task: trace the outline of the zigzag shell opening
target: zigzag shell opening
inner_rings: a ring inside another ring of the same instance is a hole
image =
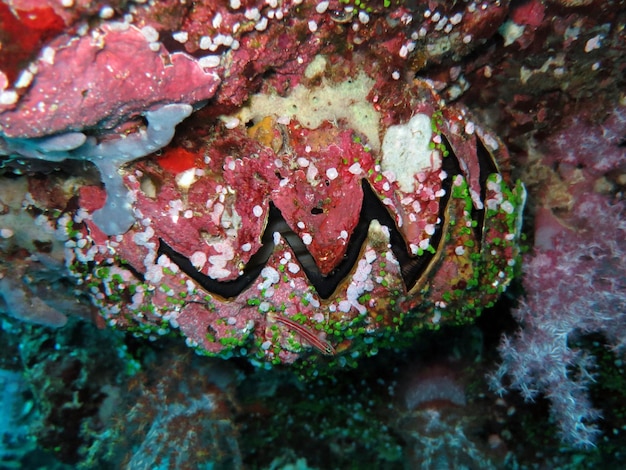
[[[389,210],[365,179],[361,180],[363,199],[358,223],[349,239],[347,251],[331,272],[324,274],[306,245],[285,220],[279,210],[272,203],[265,220],[260,249],[255,253],[236,279],[228,281],[220,281],[202,273],[187,259],[178,253],[161,239],[159,253],[166,254],[189,276],[197,282],[204,290],[221,298],[234,298],[250,287],[266,265],[275,248],[276,233],[287,242],[297,262],[321,299],[326,300],[332,297],[339,287],[352,277],[367,245],[382,253],[391,250],[394,259],[399,265],[399,273],[402,278],[405,292],[415,293],[424,283],[440,254],[440,247],[449,219],[448,208],[453,177],[462,173],[457,158],[452,152],[443,162],[445,167],[444,194],[439,200],[439,221],[429,239],[430,250],[423,250],[418,254],[412,252],[408,242]],[[484,220],[484,209],[473,209],[473,220],[479,220],[475,229],[475,241],[480,247]],[[481,185],[486,184],[487,175],[494,171],[494,165],[486,155],[481,160]],[[482,193],[484,199],[484,187]]]
[[[348,118],[324,121],[315,130],[305,127],[295,118],[261,116],[248,128],[242,120],[204,122],[199,118],[182,123],[172,144],[154,158],[130,163],[124,170],[124,181],[134,197],[133,210],[138,222],[125,234],[110,237],[100,236],[89,215],[103,198],[101,188],[84,187],[67,224],[69,263],[75,278],[89,287],[89,296],[108,323],[143,334],[165,334],[179,328],[188,345],[205,354],[225,356],[241,354],[272,362],[290,363],[312,346],[323,354],[376,354],[374,338],[406,336],[423,328],[435,328],[443,321],[463,321],[498,297],[514,274],[521,199],[518,188],[509,188],[508,176],[500,177],[496,162],[498,141],[466,121],[466,115],[439,103],[426,85],[418,83],[417,90],[407,88],[401,112],[387,109],[386,117],[377,116],[382,149],[376,150]],[[418,155],[385,142],[385,134],[417,147]],[[185,155],[185,161],[169,161],[170,154]],[[410,160],[410,169],[392,164]]]

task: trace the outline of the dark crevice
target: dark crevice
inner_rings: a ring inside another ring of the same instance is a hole
[[[480,194],[480,198],[483,203],[483,209],[476,209],[473,205],[472,216],[472,220],[477,222],[474,228],[476,241],[479,243],[479,249],[482,242],[483,229],[484,231],[485,213],[486,209],[484,206],[486,199],[487,180],[490,175],[499,172],[497,165],[492,155],[487,149],[481,138],[476,135],[477,145],[477,155],[480,169],[479,182],[481,190]]]
[[[489,152],[480,138],[476,135],[476,150],[479,169],[480,200],[484,203],[486,196],[486,183],[489,176],[494,173],[499,173],[496,163],[491,153]],[[480,245],[484,228],[485,216],[485,208],[477,209],[472,203],[471,219],[477,223],[473,229],[476,241]],[[451,146],[446,138],[442,136],[446,147],[450,149]],[[457,168],[458,173],[461,173],[460,168]]]
[[[409,290],[413,288],[419,279],[423,272],[425,272],[435,256],[433,253],[426,251],[420,256],[413,256],[407,249],[407,245],[405,240],[398,230],[391,230],[390,242],[393,252],[401,267],[401,273],[406,287]],[[436,227],[435,232],[430,239],[430,244],[436,251],[439,247],[443,234],[448,205],[450,199],[452,184],[454,176],[461,173],[460,167],[457,159],[453,152],[449,150],[449,156],[442,158],[442,169],[446,172],[447,176],[442,183],[442,189],[446,192],[439,202],[439,216],[440,222]],[[447,149],[451,149],[448,144]]]
[[[142,283],[145,282],[145,278],[143,274],[141,273],[134,267],[128,262],[122,261],[122,265],[124,269],[126,269],[131,272],[132,275],[138,280]]]
[[[372,219],[389,228],[391,248],[401,267],[401,274],[407,291],[413,288],[434,259],[435,254],[425,250],[421,256],[412,255],[402,234],[398,229],[392,216],[366,180],[362,180],[363,201],[358,223],[351,236],[344,256],[335,269],[327,275],[323,275],[316,264],[313,257],[298,235],[291,230],[278,208],[270,202],[267,225],[261,239],[262,246],[251,258],[238,278],[228,281],[218,281],[198,271],[185,256],[178,253],[161,238],[158,253],[167,255],[185,273],[207,291],[225,298],[232,298],[237,296],[252,284],[261,272],[274,250],[273,233],[278,232],[289,244],[308,279],[315,288],[319,296],[324,299],[331,297],[339,285],[350,273],[359,259]],[[454,176],[461,173],[458,161],[450,150],[450,156],[443,158],[443,170],[448,174],[442,185],[446,194],[440,199],[439,222],[430,242],[436,253],[441,241]],[[481,162],[481,168],[492,169]],[[485,148],[486,158],[491,158]]]
[[[253,283],[260,273],[272,252],[274,244],[272,238],[273,232],[267,229],[262,236],[262,247],[258,252],[253,255],[240,276],[234,280],[226,281],[219,281],[201,273],[193,266],[189,259],[177,252],[159,237],[159,244],[158,255],[164,254],[170,258],[180,269],[197,283],[205,290],[226,298],[234,298]]]

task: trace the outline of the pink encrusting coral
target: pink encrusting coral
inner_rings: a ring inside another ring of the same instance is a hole
[[[180,52],[170,53],[150,36],[151,32],[123,23],[103,25],[86,36],[70,38],[62,36],[49,43],[35,63],[37,74],[30,74],[31,83],[28,91],[17,103],[0,106],[0,128],[5,137],[33,138],[73,130],[80,130],[95,126],[112,127],[148,110],[169,103],[195,103],[212,97],[221,81],[218,76],[189,55]]]

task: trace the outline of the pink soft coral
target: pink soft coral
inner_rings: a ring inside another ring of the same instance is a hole
[[[499,387],[504,374],[510,376],[510,387],[519,390],[527,401],[542,393],[550,400],[552,413],[558,423],[563,440],[578,446],[590,446],[598,431],[593,421],[599,417],[598,411],[593,408],[587,396],[587,388],[592,380],[593,358],[584,351],[570,348],[567,341],[575,335],[596,332],[603,333],[609,345],[617,352],[623,352],[626,345],[626,224],[626,205],[623,200],[613,205],[600,196],[593,195],[577,209],[577,220],[580,224],[576,230],[565,229],[553,237],[553,249],[536,249],[526,260],[524,271],[524,284],[527,295],[513,314],[522,327],[514,338],[505,337],[500,347],[503,362],[494,376]]]
[[[572,118],[571,126],[547,140],[549,151],[543,161],[549,165],[558,164],[561,177],[569,186],[573,204],[571,210],[557,216],[548,208],[538,209],[535,220],[535,248],[525,259],[523,284],[527,294],[513,314],[521,326],[515,337],[504,337],[499,350],[504,361],[493,376],[493,387],[504,393],[503,378],[509,376],[511,388],[520,391],[525,399],[532,400],[541,393],[551,401],[551,412],[560,429],[563,440],[576,446],[586,447],[592,445],[599,431],[594,422],[601,415],[592,405],[587,395],[588,386],[593,380],[594,358],[583,350],[570,347],[570,341],[578,335],[602,333],[609,347],[617,353],[623,353],[626,347],[626,202],[620,192],[611,197],[594,192],[594,185],[609,171],[622,172],[626,166],[626,152],[620,136],[626,135],[626,111],[623,107],[614,110],[613,114],[599,125],[590,126],[588,119],[580,116]]]

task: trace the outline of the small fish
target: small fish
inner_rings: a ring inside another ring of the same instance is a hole
[[[289,318],[282,316],[276,316],[275,319],[289,327],[295,331],[311,345],[317,349],[322,353],[326,355],[335,355],[336,351],[332,345],[328,341],[320,339],[316,334],[306,327]]]

